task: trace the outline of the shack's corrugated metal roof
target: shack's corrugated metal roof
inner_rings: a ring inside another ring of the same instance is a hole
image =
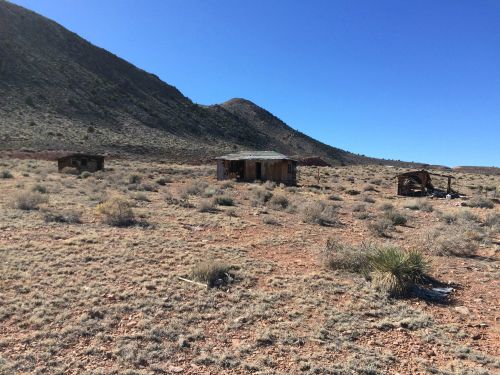
[[[295,160],[280,153],[273,151],[240,151],[242,152],[233,153],[218,157],[215,159],[224,160]]]
[[[57,158],[57,160],[62,160],[70,158],[88,158],[102,159],[106,158],[102,155],[91,154],[77,153],[71,153]]]

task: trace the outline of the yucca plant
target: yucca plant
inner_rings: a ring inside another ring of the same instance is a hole
[[[208,287],[214,287],[224,283],[230,277],[228,273],[231,267],[223,263],[212,261],[206,261],[196,264],[191,271],[191,278],[197,281],[201,282],[206,283]]]
[[[428,269],[428,262],[418,251],[405,251],[395,247],[387,247],[376,250],[374,254],[369,256],[368,260],[371,271],[370,275],[374,286],[389,293],[391,296],[400,296],[406,294],[413,286],[421,281]]]

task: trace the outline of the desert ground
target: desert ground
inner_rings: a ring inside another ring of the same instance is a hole
[[[57,172],[55,161],[0,159],[0,374],[494,374],[500,371],[499,289],[500,207],[496,192],[500,185],[500,176],[455,173],[454,187],[467,198],[443,199],[396,197],[395,175],[404,169],[378,166],[328,167],[299,167],[298,187],[288,187],[269,183],[243,183],[216,180],[214,165],[196,166],[129,160],[106,160],[106,171],[76,175]],[[381,280],[373,259],[384,249],[421,255],[425,277],[411,280],[397,293]],[[447,290],[444,298],[434,298],[433,286]]]

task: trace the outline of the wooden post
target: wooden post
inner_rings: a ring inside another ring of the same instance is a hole
[[[451,194],[451,178],[452,177],[448,176],[448,183],[447,190],[447,194]]]

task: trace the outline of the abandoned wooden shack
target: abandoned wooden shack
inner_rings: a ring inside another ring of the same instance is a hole
[[[272,151],[241,151],[243,152],[234,153],[216,158],[217,164],[217,180],[235,179],[238,181],[253,181],[257,180],[264,181],[272,181],[289,185],[295,185],[297,174],[297,161],[285,155]]]
[[[85,154],[81,154],[77,153],[64,156],[57,159],[58,163],[58,171],[61,172],[66,168],[73,169],[80,173],[86,171],[90,172],[94,172],[104,169],[104,156],[96,155]]]
[[[398,195],[407,196],[416,196],[437,195],[437,196],[454,193],[451,187],[451,179],[456,178],[450,175],[443,175],[429,172],[425,170],[421,170],[419,171],[413,171],[402,173],[397,176],[398,181],[397,192]],[[431,175],[447,178],[447,186],[446,191],[437,188],[432,184]]]

